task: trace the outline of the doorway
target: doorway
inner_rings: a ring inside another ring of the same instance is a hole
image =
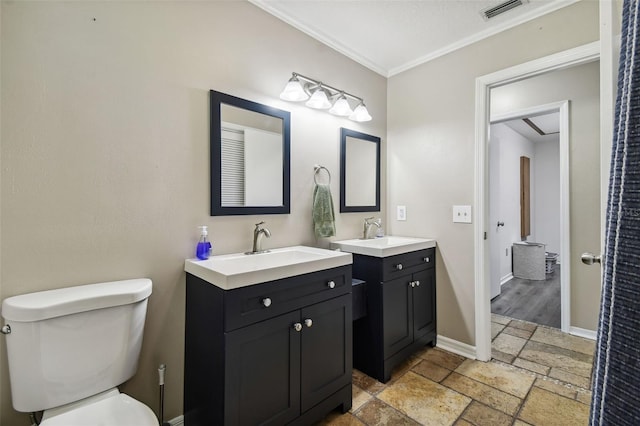
[[[520,82],[535,76],[542,76],[552,71],[569,69],[571,67],[597,61],[599,57],[599,42],[589,44],[478,78],[476,82],[476,163],[475,220],[474,235],[475,243],[476,323],[476,358],[487,361],[491,358],[491,331],[489,291],[490,278],[488,232],[489,227],[488,200],[488,127],[490,112],[490,91],[514,83]],[[578,309],[571,311],[564,306],[569,323],[571,315],[579,316],[583,313]],[[600,208],[584,211],[588,214],[597,214],[599,219]],[[596,311],[594,322],[597,322],[597,305],[595,310],[590,306],[591,311]],[[572,254],[568,256],[570,262],[575,262]],[[584,291],[585,295],[591,289],[588,285]],[[596,173],[597,182],[600,183],[600,174]],[[600,234],[599,226],[594,232]],[[599,277],[596,277],[597,283],[599,286]],[[492,107],[491,112],[497,112]],[[599,238],[596,238],[599,247]],[[600,122],[596,117],[595,122]],[[580,306],[585,304],[580,301]],[[599,134],[597,129],[594,133]],[[596,99],[595,104],[599,103]]]
[[[563,264],[562,260],[570,257],[569,172],[569,101],[565,100],[491,116],[488,153],[489,171],[489,223],[488,227],[491,313],[561,329],[568,333],[570,290],[570,261]],[[523,207],[520,199],[522,195],[522,172],[519,161],[525,158],[531,165],[527,178],[527,199],[531,201]],[[494,98],[498,103],[502,97],[512,95],[506,85]],[[528,219],[528,226],[522,226],[525,215]]]

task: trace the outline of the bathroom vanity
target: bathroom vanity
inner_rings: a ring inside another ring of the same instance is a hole
[[[436,304],[435,245],[434,240],[389,236],[381,239],[340,241],[333,243],[333,247],[353,253],[353,277],[366,281],[366,293],[367,315],[354,322],[354,367],[384,383],[390,380],[392,369],[402,362],[415,351],[427,344],[436,345]]]
[[[187,260],[184,267],[187,273],[185,343],[184,411],[186,425],[258,425],[313,424],[338,406],[345,413],[351,408],[352,354],[351,254],[304,247],[294,247],[251,256],[239,255],[216,256],[206,261]]]

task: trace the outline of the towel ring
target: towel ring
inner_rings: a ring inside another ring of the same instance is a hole
[[[328,176],[328,184],[332,183],[331,182],[331,174],[327,168],[323,166],[318,165],[314,165],[314,181],[317,186],[319,184],[317,179],[319,174],[322,170],[326,171],[326,172]]]

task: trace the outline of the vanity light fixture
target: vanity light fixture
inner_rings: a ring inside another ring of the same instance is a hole
[[[280,98],[287,101],[297,102],[308,101],[304,104],[310,108],[319,109],[329,109],[329,113],[339,116],[347,117],[354,121],[361,122],[370,121],[372,118],[367,109],[362,98],[328,85],[322,82],[299,74],[294,72],[280,95]],[[357,101],[356,108],[352,110],[349,99]]]

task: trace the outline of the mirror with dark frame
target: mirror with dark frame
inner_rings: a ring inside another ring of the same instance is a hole
[[[340,208],[340,212],[363,212],[380,211],[380,152],[381,138],[345,128],[341,128]]]
[[[240,215],[285,214],[290,213],[290,113],[279,109],[212,90],[210,94],[211,110],[210,138],[211,174],[211,216]]]

